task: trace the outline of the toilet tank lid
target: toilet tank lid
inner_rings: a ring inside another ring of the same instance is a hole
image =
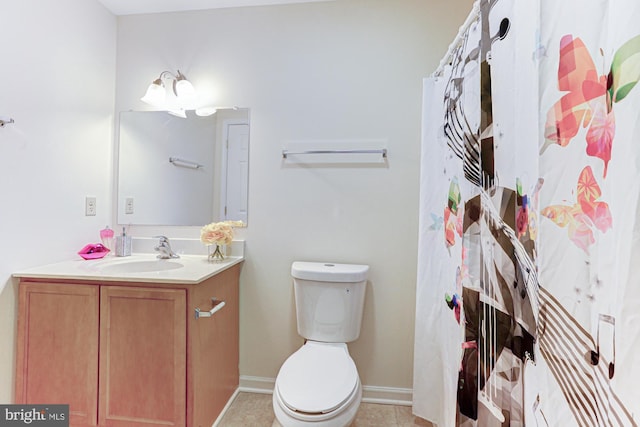
[[[303,262],[297,261],[292,264],[291,270],[291,274],[294,278],[308,280],[331,282],[360,282],[366,280],[369,269],[368,265],[330,263],[316,262]]]

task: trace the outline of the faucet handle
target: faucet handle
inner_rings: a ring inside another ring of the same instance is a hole
[[[169,239],[166,236],[162,235],[157,235],[159,236],[154,236],[154,238],[157,238],[161,244],[164,243],[169,243]]]
[[[154,249],[159,252],[160,252],[157,257],[161,259],[178,258],[180,256],[173,252],[170,245],[169,240],[166,236],[161,235],[153,237],[159,239],[159,244]]]

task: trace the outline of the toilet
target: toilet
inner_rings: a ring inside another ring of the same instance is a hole
[[[298,334],[305,338],[305,344],[288,358],[280,369],[275,382],[273,397],[273,407],[278,422],[284,427],[344,427],[350,425],[355,417],[362,398],[362,387],[356,366],[348,351],[347,343],[355,340],[359,337],[363,311],[367,277],[370,266],[364,265],[306,262],[293,262],[291,269],[294,287]]]

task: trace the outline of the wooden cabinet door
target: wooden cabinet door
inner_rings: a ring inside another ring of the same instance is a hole
[[[99,422],[101,426],[149,427],[154,425],[171,426],[184,426],[186,415],[186,291],[177,289],[157,289],[114,286],[102,286],[100,301],[100,339]]]
[[[98,286],[22,282],[20,285],[19,300],[16,372],[16,404],[70,404],[70,425],[95,426],[97,421],[99,299]]]
[[[208,427],[214,422],[239,385],[239,265],[218,274],[193,288],[192,293],[192,302],[195,306],[189,309],[192,315],[195,307],[205,310],[212,309],[212,297],[226,305],[210,317],[202,317],[196,320],[194,316],[190,317],[190,351],[192,363],[192,369],[189,376],[189,391],[193,401],[192,409],[189,420],[194,427]]]
[[[215,404],[214,408],[219,414],[222,410],[239,385],[239,302],[238,270],[224,271],[216,279],[216,288],[212,295],[221,300],[225,301],[226,306],[211,319],[204,319],[199,322],[201,328],[211,327],[214,331],[212,335],[217,342],[210,343],[209,351],[203,356],[211,355],[210,365],[207,371],[212,373],[212,383],[215,394]],[[211,320],[208,326],[206,320]]]

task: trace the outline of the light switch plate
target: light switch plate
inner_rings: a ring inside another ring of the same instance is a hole
[[[125,214],[133,214],[134,212],[134,200],[132,197],[128,197],[125,201]]]

